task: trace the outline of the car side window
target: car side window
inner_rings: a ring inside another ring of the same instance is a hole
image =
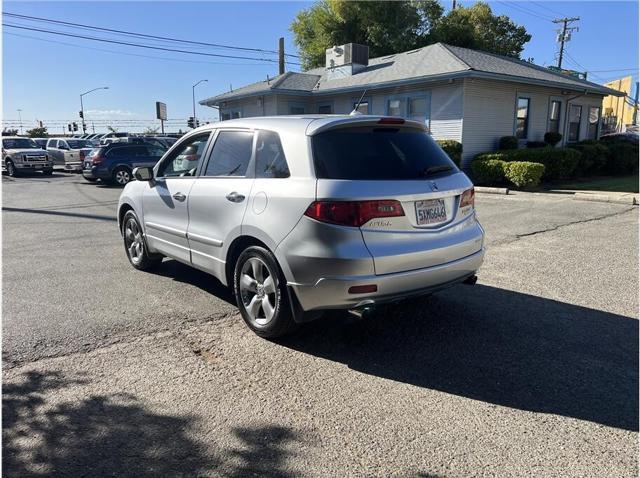
[[[108,151],[105,156],[108,157],[115,158],[119,158],[124,157],[128,155],[128,151],[126,151],[130,148],[122,147],[116,147],[118,148],[113,148]]]
[[[256,178],[286,178],[290,176],[288,165],[284,154],[279,135],[274,131],[259,131],[256,146]]]
[[[163,156],[164,152],[165,151],[161,148],[154,146],[147,146],[146,148],[147,152],[147,155],[153,157],[159,157]]]
[[[192,137],[182,143],[173,151],[171,155],[163,160],[159,167],[157,177],[168,177],[191,176],[195,175],[198,164],[205,150],[210,133],[206,133]]]
[[[203,176],[245,176],[252,156],[253,140],[253,132],[249,131],[220,131],[217,137],[205,171]]]

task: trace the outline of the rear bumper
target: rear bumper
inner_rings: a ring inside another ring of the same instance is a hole
[[[483,261],[485,249],[483,248],[477,252],[466,257],[450,262],[426,268],[403,272],[380,275],[348,276],[325,278],[320,278],[315,284],[309,285],[293,283],[288,283],[295,293],[302,308],[306,311],[329,309],[351,309],[369,305],[390,302],[412,296],[424,294],[439,290],[463,281],[479,269]],[[348,289],[353,286],[377,284],[377,292],[364,294],[349,294]]]
[[[81,169],[83,177],[90,179],[109,179],[110,175],[108,171],[101,171],[96,168],[92,168],[90,169]]]
[[[77,172],[81,172],[82,170],[82,163],[80,162],[65,162],[64,167],[65,170],[68,171]]]

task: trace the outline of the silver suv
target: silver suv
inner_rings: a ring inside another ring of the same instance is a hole
[[[164,255],[212,274],[224,284],[233,287],[238,307],[248,326],[259,335],[272,338],[288,332],[298,323],[314,319],[327,309],[346,309],[360,314],[379,304],[428,293],[462,282],[473,283],[483,259],[484,232],[475,215],[473,185],[431,138],[423,124],[402,119],[360,115],[346,116],[261,117],[231,120],[198,128],[179,140],[153,168],[137,168],[133,174],[136,179],[124,188],[118,205],[118,221],[128,259],[135,268],[146,270],[158,265]]]

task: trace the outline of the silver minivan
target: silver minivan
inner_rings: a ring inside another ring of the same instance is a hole
[[[361,315],[377,305],[428,293],[462,282],[473,283],[484,256],[484,231],[475,217],[473,185],[432,139],[424,124],[403,119],[374,116],[334,116],[262,117],[230,120],[197,128],[179,140],[153,168],[136,168],[133,181],[122,191],[118,208],[118,222],[129,262],[137,269],[149,270],[168,257],[210,273],[233,290],[241,314],[248,326],[259,335],[270,338],[287,333],[299,323],[317,318],[328,309],[345,309]]]

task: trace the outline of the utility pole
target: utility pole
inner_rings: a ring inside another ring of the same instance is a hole
[[[279,60],[279,75],[281,75],[285,73],[285,63],[284,42],[284,37],[280,37],[279,40],[278,56]]]
[[[565,42],[571,41],[571,31],[578,31],[578,27],[568,27],[573,22],[581,20],[579,17],[570,17],[572,18],[564,17],[566,18],[556,19],[552,22],[558,24],[562,23],[563,25],[562,29],[557,31],[558,33],[557,40],[560,44],[560,50],[558,60],[558,68],[562,68],[562,64],[564,53],[564,48]]]
[[[208,82],[208,79],[204,79],[200,80],[192,86],[192,98],[193,108],[194,128],[198,127],[197,126],[196,108],[195,103],[195,87],[204,82]]]
[[[456,8],[456,0],[452,0],[452,10],[455,10]]]

